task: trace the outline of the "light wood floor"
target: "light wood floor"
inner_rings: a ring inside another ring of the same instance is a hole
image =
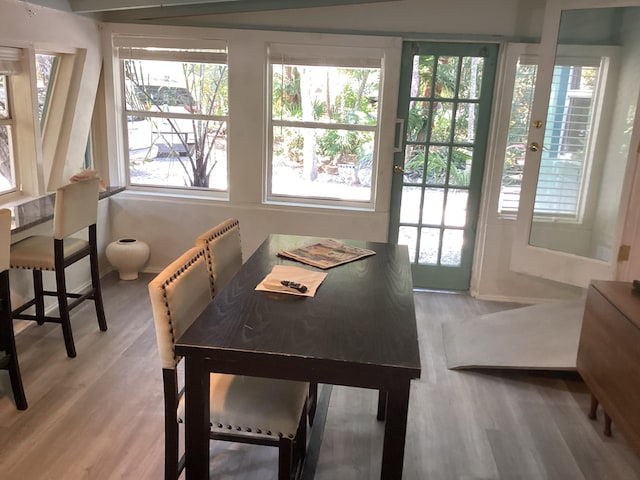
[[[0,372],[0,480],[161,479],[163,472],[163,428],[161,372],[146,285],[153,276],[144,274],[138,281],[121,282],[111,273],[102,281],[109,331],[99,332],[92,304],[88,303],[71,313],[78,356],[74,359],[67,358],[58,325],[33,326],[18,334],[17,346],[30,409],[22,413],[15,409],[6,372]],[[593,423],[586,416],[590,395],[576,374],[487,371],[451,371],[446,369],[440,325],[508,308],[514,305],[478,301],[464,295],[421,292],[415,294],[423,371],[422,378],[412,384],[404,478],[412,480],[470,479],[640,480],[640,458],[630,450],[615,428],[612,439],[602,436],[602,418]],[[379,479],[383,425],[375,420],[377,393],[372,391],[341,387],[323,387],[319,415],[326,413],[326,422],[310,431],[310,456],[304,479],[324,480]],[[273,448],[213,442],[211,450],[212,479],[275,480],[277,452]]]

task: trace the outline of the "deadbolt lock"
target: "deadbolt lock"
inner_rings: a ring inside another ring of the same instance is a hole
[[[531,142],[529,146],[529,150],[532,152],[536,152],[538,151],[540,147],[538,143],[536,142]]]

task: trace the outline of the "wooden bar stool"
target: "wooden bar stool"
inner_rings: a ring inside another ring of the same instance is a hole
[[[99,178],[92,178],[60,187],[56,193],[52,236],[31,236],[11,246],[10,263],[12,268],[33,270],[34,297],[13,311],[13,318],[20,319],[33,320],[41,324],[48,322],[61,324],[68,357],[75,357],[76,353],[69,316],[70,311],[85,300],[94,300],[100,331],[107,331],[107,326],[103,308],[98,261],[96,228],[98,207]],[[65,268],[89,255],[92,287],[83,293],[68,292],[66,285]],[[59,317],[45,315],[44,296],[56,296],[58,300]],[[55,271],[56,283],[56,291],[47,291],[43,289],[42,270]],[[76,233],[88,227],[88,240],[71,236]],[[25,309],[35,306],[35,314],[25,314]],[[75,299],[69,303],[69,298]]]
[[[19,410],[25,410],[28,406],[22,382],[18,361],[12,319],[9,276],[9,261],[11,226],[11,211],[7,209],[0,209],[0,350],[2,354],[0,358],[0,368],[8,371],[16,405]]]

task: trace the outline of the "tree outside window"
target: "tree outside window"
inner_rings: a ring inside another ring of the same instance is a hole
[[[127,141],[129,185],[163,187],[181,187],[220,190],[227,190],[227,147],[228,79],[226,53],[189,50],[165,51],[142,49],[126,49],[129,57],[122,60],[124,83],[124,99],[127,124]],[[200,61],[190,61],[195,56]]]

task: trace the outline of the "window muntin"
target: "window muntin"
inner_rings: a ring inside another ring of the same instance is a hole
[[[128,185],[198,189],[226,191],[228,187],[227,168],[228,74],[226,59],[226,49],[180,49],[137,47],[133,48],[120,48],[123,83],[123,101],[126,123],[125,132],[126,144]]]
[[[560,58],[553,72],[550,102],[547,116],[544,147],[541,160],[534,215],[541,217],[550,217],[573,221],[579,220],[582,214],[586,186],[584,178],[590,163],[594,146],[590,142],[592,123],[599,102],[597,98],[598,86],[603,82],[600,57]],[[517,61],[502,178],[498,209],[500,214],[513,214],[517,213],[530,121],[530,108],[534,95],[537,67],[536,59],[529,56],[520,56]]]
[[[51,98],[58,61],[58,56],[53,54],[40,53],[36,53],[36,76],[37,86],[38,108],[39,117],[41,128],[44,124],[49,103]]]
[[[267,200],[275,201],[341,205],[367,206],[373,204],[377,159],[377,131],[379,120],[379,101],[382,73],[381,58],[369,55],[349,57],[349,49],[333,49],[320,53],[321,49],[308,49],[306,53],[287,49],[280,46],[272,46],[270,53],[271,107],[268,159]]]

